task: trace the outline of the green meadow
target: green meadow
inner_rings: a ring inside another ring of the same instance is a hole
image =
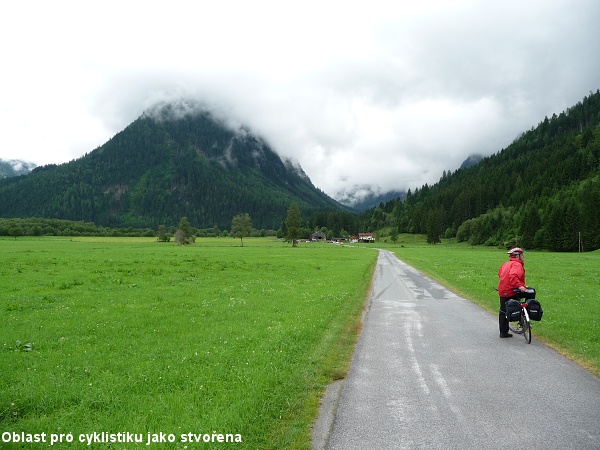
[[[343,377],[348,368],[376,258],[376,251],[330,245],[304,244],[294,249],[289,244],[261,239],[246,239],[242,248],[238,239],[201,239],[188,247],[146,239],[76,238],[0,239],[0,277],[2,281],[0,340],[0,430],[3,448],[32,448],[32,444],[6,441],[45,438],[44,448],[54,438],[57,448],[90,448],[88,439],[97,439],[91,448],[310,448],[310,431],[323,391],[332,380]],[[144,443],[118,443],[126,437],[142,439]],[[212,442],[196,444],[194,440],[207,440]]]
[[[377,255],[374,247],[382,247],[496,315],[498,304],[496,287],[498,266],[508,258],[502,250],[453,244],[425,245],[421,237],[401,236],[399,243],[363,244],[357,246],[301,243],[298,248],[270,239],[245,239],[243,248],[237,238],[199,239],[190,247],[158,242],[150,238],[38,238],[0,239],[0,426],[1,448],[46,448],[54,438],[54,448],[115,448],[195,449],[199,448],[310,449],[310,430],[326,385],[345,376],[354,347]],[[547,343],[595,373],[600,374],[599,314],[600,252],[577,254],[526,252],[527,284],[536,288],[545,313],[541,322],[534,323],[533,337]],[[46,443],[6,442],[44,437]],[[109,442],[126,438],[143,442]],[[465,333],[464,322],[456,328]]]

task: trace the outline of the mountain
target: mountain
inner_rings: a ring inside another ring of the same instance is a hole
[[[397,198],[404,198],[407,192],[391,191],[383,193],[378,189],[374,189],[372,186],[366,185],[361,186],[355,186],[350,190],[339,192],[335,196],[338,202],[351,208],[358,212],[362,212],[377,206],[381,203]]]
[[[483,159],[483,155],[473,154],[467,157],[463,162],[460,167],[460,169],[465,169],[477,164]]]
[[[543,121],[520,136],[506,148],[474,164],[451,173],[445,173],[438,183],[408,192],[405,199],[399,198],[385,203],[383,208],[372,208],[361,215],[360,222],[365,230],[372,231],[394,223],[400,232],[425,233],[431,243],[439,242],[440,236],[456,237],[458,241],[467,241],[473,245],[510,246],[518,245],[530,249],[546,249],[556,251],[600,250],[600,91],[596,91],[572,107]]]
[[[19,160],[6,160],[0,159],[0,179],[12,177],[26,174],[36,167],[36,164]]]
[[[177,225],[182,217],[187,217],[193,227],[217,227],[229,230],[233,216],[248,212],[256,229],[279,229],[290,204],[296,202],[305,215],[317,210],[342,210],[346,209],[314,186],[298,164],[290,160],[283,160],[261,139],[244,127],[232,128],[205,109],[189,103],[159,105],[148,111],[103,145],[81,158],[62,165],[50,165],[36,168],[29,175],[0,181],[0,217],[41,217],[88,221],[104,226],[156,227],[161,224],[168,226]]]
[[[396,191],[394,190],[382,193],[380,189],[367,185],[356,185],[352,188],[335,194],[335,197],[338,202],[353,209],[357,212],[363,212],[371,208],[377,207],[382,203],[386,203],[391,200],[396,199],[404,200],[407,193],[404,191]],[[467,157],[462,163],[460,167],[462,169],[470,167],[477,164],[483,159],[483,155],[473,154]]]

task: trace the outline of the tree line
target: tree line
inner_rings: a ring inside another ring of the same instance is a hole
[[[296,201],[288,205],[287,215],[283,218],[282,225],[276,230],[262,228],[258,229],[253,226],[253,217],[248,213],[237,214],[231,218],[229,227],[222,228],[217,225],[206,228],[196,226],[185,216],[180,218],[178,224],[169,226],[162,224],[155,228],[143,227],[106,227],[87,221],[75,221],[62,219],[42,218],[0,218],[0,236],[10,236],[16,238],[22,236],[54,236],[145,237],[155,237],[160,241],[168,242],[173,240],[181,244],[193,243],[195,238],[210,237],[231,237],[240,238],[242,242],[244,237],[261,237],[272,236],[280,238],[290,238],[291,240],[306,239],[316,230],[325,230],[329,236],[336,236],[348,235],[342,227],[346,227],[354,232],[353,226],[357,225],[356,216],[351,213],[336,211],[321,211],[313,213],[309,218],[304,218]],[[330,230],[327,225],[337,227]]]

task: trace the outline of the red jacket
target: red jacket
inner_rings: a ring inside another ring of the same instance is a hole
[[[517,289],[522,286],[526,286],[525,281],[525,275],[524,262],[516,258],[510,258],[510,260],[500,266],[498,273],[499,279],[498,291],[500,297],[511,297],[515,295],[512,289]]]

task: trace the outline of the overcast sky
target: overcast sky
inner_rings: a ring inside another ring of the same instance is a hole
[[[582,100],[600,87],[600,2],[596,0],[540,0],[300,1],[84,1],[4,1],[0,7],[0,128],[0,159],[22,159],[40,164],[67,162],[95,149],[131,123],[156,101],[188,96],[200,99],[234,121],[248,125],[282,155],[295,157],[316,186],[337,199],[363,185],[382,191],[413,188],[438,181],[444,170],[455,170],[470,153],[493,154],[510,144],[519,134]]]

